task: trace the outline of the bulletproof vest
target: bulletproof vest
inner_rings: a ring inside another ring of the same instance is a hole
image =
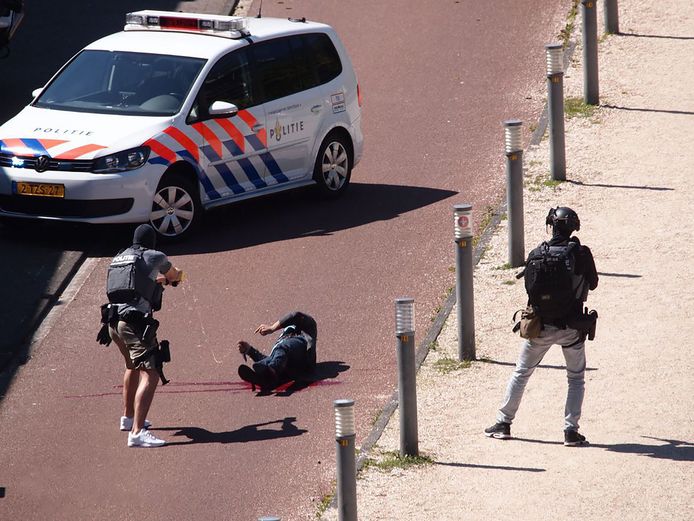
[[[108,269],[107,278],[107,295],[109,302],[121,304],[133,303],[141,297],[148,301],[156,309],[155,302],[157,295],[157,283],[149,277],[150,270],[144,260],[143,256],[145,249],[138,246],[131,246],[114,257]]]

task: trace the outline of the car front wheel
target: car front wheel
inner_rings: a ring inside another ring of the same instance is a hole
[[[158,187],[153,199],[150,217],[150,223],[162,238],[172,240],[179,240],[190,235],[200,222],[202,210],[197,192],[190,181],[179,175],[170,175],[163,178]]]

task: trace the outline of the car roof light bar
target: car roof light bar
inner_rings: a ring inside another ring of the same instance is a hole
[[[147,10],[126,13],[126,23],[124,27],[124,31],[133,31],[140,30],[193,32],[230,38],[241,38],[248,35],[247,19],[242,17],[214,15]]]

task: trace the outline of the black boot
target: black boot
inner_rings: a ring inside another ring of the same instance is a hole
[[[253,392],[256,390],[256,386],[260,387],[261,392],[265,392],[272,391],[276,385],[272,384],[274,379],[270,378],[267,374],[263,375],[259,374],[250,367],[246,365],[240,365],[238,369],[239,377],[246,382],[251,383]]]

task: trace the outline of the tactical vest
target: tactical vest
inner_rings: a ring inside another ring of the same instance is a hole
[[[151,304],[154,309],[158,309],[156,299],[161,306],[161,295],[157,295],[158,283],[149,277],[150,270],[144,260],[143,256],[145,249],[138,246],[131,246],[114,257],[108,269],[107,278],[107,296],[110,303],[125,304],[136,303],[140,296]]]

